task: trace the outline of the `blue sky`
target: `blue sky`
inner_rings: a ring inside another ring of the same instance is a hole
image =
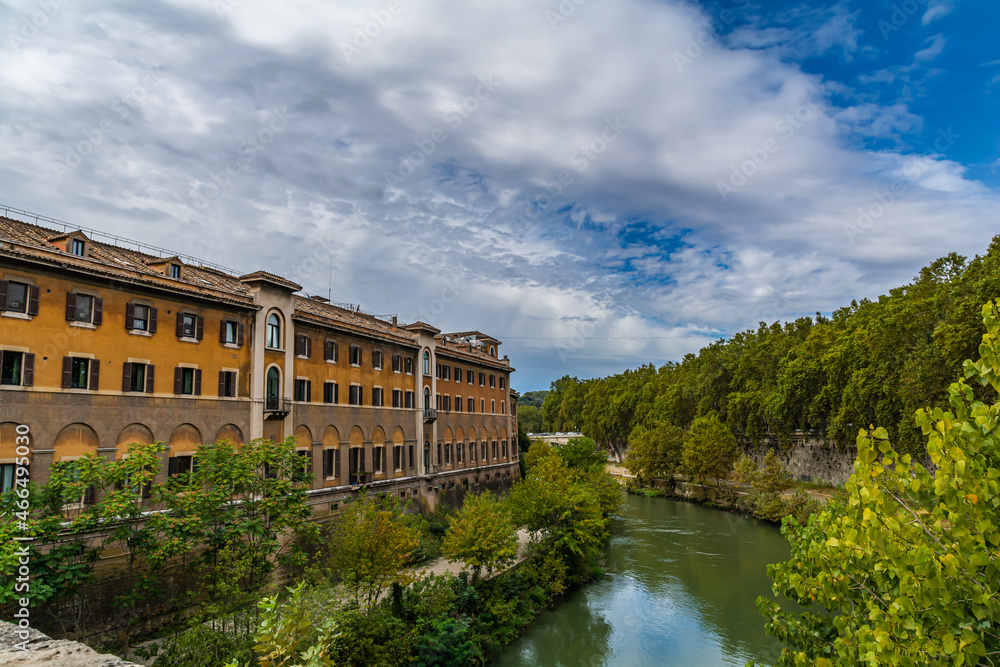
[[[426,319],[447,330],[481,329],[504,340],[519,390],[541,389],[563,374],[591,377],[673,359],[755,324],[827,311],[910,280],[923,265],[951,251],[974,255],[1000,230],[997,93],[1000,88],[1000,51],[993,33],[1000,20],[997,3],[951,0],[805,2],[737,0],[518,0],[468,3],[455,0],[291,0],[154,0],[149,2],[0,0],[0,195],[0,203],[143,240],[248,272],[261,268],[295,279],[315,294],[331,296],[406,320]]]

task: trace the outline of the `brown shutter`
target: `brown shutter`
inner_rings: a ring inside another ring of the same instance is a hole
[[[67,292],[66,316],[66,320],[71,321],[76,321],[76,295],[72,292]]]
[[[328,361],[332,360],[332,341],[325,341],[324,346],[324,360]]]
[[[238,335],[237,344],[241,347],[244,343],[244,323],[237,323],[237,337]]]
[[[32,353],[25,353],[23,356],[23,365],[22,386],[27,387],[33,386],[33,380],[35,360],[35,355]]]
[[[226,339],[227,319],[222,319],[220,323],[220,343],[224,344],[227,342]]]
[[[306,384],[306,402],[311,402],[311,381],[307,379]]]
[[[67,389],[71,388],[72,364],[72,357],[63,357],[62,380],[62,388]]]
[[[125,392],[129,392],[131,387],[131,370],[132,364],[128,362],[123,363],[123,368],[122,391]]]
[[[154,393],[154,377],[155,367],[151,364],[146,364],[146,385],[145,389],[146,393]]]
[[[101,325],[103,318],[103,299],[94,297],[94,306],[93,319],[92,323],[95,325]]]
[[[8,281],[0,280],[0,311],[5,310],[6,308],[7,297],[8,289]]]
[[[178,395],[181,394],[183,385],[183,369],[180,367],[175,368],[174,387],[174,393]]]
[[[194,395],[199,396],[201,395],[201,389],[202,371],[199,369],[195,369],[194,374]]]
[[[89,382],[89,389],[96,392],[99,388],[100,360],[96,359],[91,359],[89,363],[89,369],[90,373]]]
[[[157,317],[157,308],[151,307],[149,310],[149,318],[148,329],[147,329],[149,333],[156,333]]]
[[[196,325],[196,333],[195,338],[199,341],[203,339],[204,321],[204,317],[198,314]]]
[[[226,396],[225,389],[226,371],[219,371],[219,389],[218,396],[222,397]]]
[[[300,335],[296,335],[294,339],[294,353],[297,357],[302,354],[301,349],[302,351],[302,338]]]
[[[134,303],[126,303],[125,325],[126,329],[130,331],[134,328],[134,315],[135,307]]]
[[[307,357],[311,357],[311,337],[306,337],[306,349],[305,353]]]
[[[178,470],[177,462],[178,464],[177,457],[170,457],[168,460],[168,476],[172,476],[177,474]]]
[[[336,364],[339,360],[339,345],[337,342],[333,342],[333,360]]]
[[[176,315],[176,334],[178,338],[183,337],[183,313],[179,310]]]

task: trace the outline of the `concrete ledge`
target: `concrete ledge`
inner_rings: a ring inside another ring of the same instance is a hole
[[[38,631],[30,629],[26,652],[15,646],[23,641],[18,633],[22,631],[17,626],[0,620],[0,664],[9,667],[47,667],[51,666],[68,667],[140,667],[134,663],[124,661],[116,656],[98,653],[91,648],[81,643],[65,640],[54,640]]]

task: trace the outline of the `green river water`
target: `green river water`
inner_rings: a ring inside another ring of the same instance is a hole
[[[539,616],[520,639],[508,646],[493,664],[498,667],[557,666],[576,667],[661,665],[683,667],[740,666],[753,659],[768,665],[776,662],[782,646],[764,633],[764,621],[754,605],[758,595],[771,595],[765,565],[787,559],[790,548],[775,525],[682,501],[628,495],[620,516],[613,521],[607,552],[606,578],[575,591],[554,609]]]

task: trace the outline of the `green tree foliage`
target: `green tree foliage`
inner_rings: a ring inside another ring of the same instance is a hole
[[[509,508],[490,492],[467,496],[462,507],[450,521],[442,546],[443,555],[451,561],[461,561],[473,569],[473,581],[478,580],[482,569],[489,573],[512,562],[517,557],[518,541],[517,533]]]
[[[649,427],[637,425],[629,435],[629,450],[624,465],[629,472],[644,480],[654,479],[664,479],[671,480],[680,469],[685,436],[684,429],[670,424],[659,423]]]
[[[588,471],[595,467],[603,468],[607,462],[607,456],[596,448],[595,443],[592,439],[585,437],[571,439],[564,445],[554,448],[557,454],[569,468],[582,471]]]
[[[713,414],[695,419],[684,443],[682,455],[682,466],[687,475],[703,482],[707,480],[715,480],[717,485],[732,471],[739,452],[735,438],[729,429]]]
[[[405,515],[403,505],[395,497],[381,496],[356,501],[347,506],[333,523],[327,541],[331,570],[341,577],[356,604],[364,611],[370,611],[383,593],[394,582],[404,585],[413,580],[414,573],[403,569],[411,554],[419,545],[420,531],[415,520]]]
[[[861,431],[857,439],[858,453],[854,474],[846,486],[846,501],[832,503],[804,527],[788,521],[783,529],[793,547],[790,561],[769,567],[776,594],[786,595],[807,606],[816,603],[828,612],[791,615],[764,597],[757,603],[769,620],[768,631],[790,647],[782,655],[782,665],[996,665],[1000,639],[1000,402],[979,400],[984,386],[1000,392],[1000,312],[997,301],[988,303],[981,311],[988,333],[982,337],[979,362],[965,362],[965,376],[973,381],[952,383],[948,393],[949,409],[918,410],[915,422],[926,441],[926,450],[934,472],[892,447],[885,427]]]
[[[528,404],[522,405],[519,399],[517,410],[518,420],[519,424],[523,425],[527,433],[536,433],[543,432],[543,418],[541,408]]]

